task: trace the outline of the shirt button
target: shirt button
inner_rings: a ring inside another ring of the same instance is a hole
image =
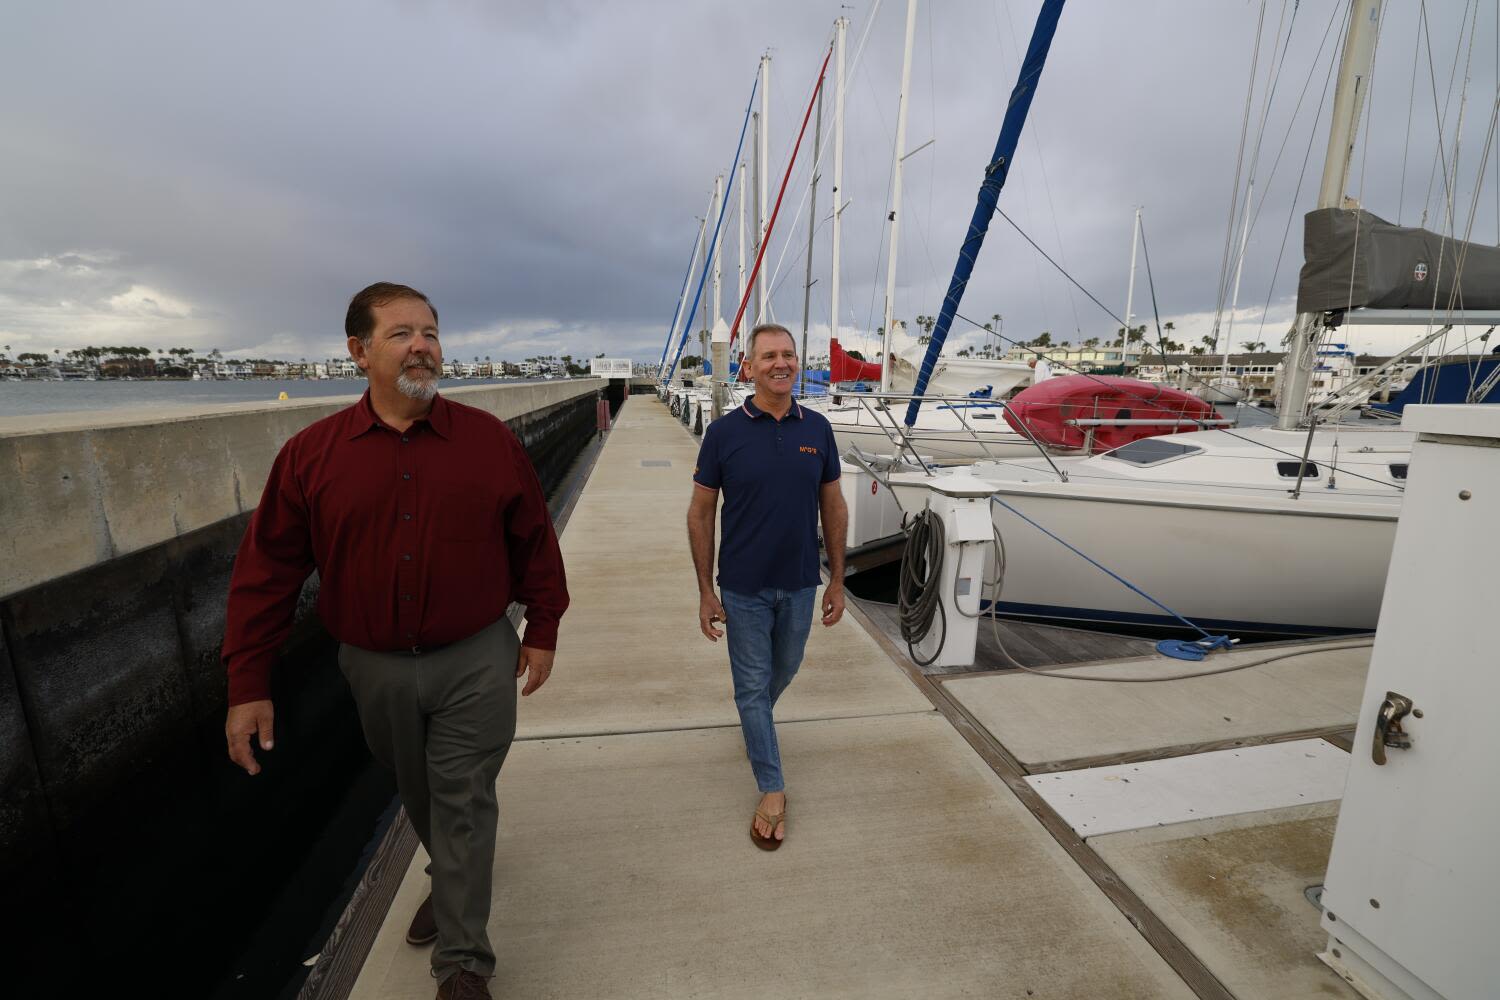
[[[401,596],[404,601],[412,601],[412,594],[405,594]]]
[[[403,516],[403,520],[407,520],[407,521],[411,520],[412,515],[409,513],[404,513]]]
[[[411,480],[411,473],[403,473],[401,477],[405,480]]]
[[[403,554],[402,557],[403,561],[410,561],[412,557],[410,554]]]
[[[401,439],[403,443],[408,443],[409,441],[410,440],[408,436],[404,435],[403,434],[402,439]]]
[[[406,637],[410,639],[416,637],[416,633],[410,631],[406,633]]]

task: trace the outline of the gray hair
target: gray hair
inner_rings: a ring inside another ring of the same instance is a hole
[[[755,342],[758,335],[767,332],[777,332],[786,334],[792,340],[794,352],[797,348],[796,339],[785,326],[775,323],[763,323],[756,326],[751,330],[747,340],[746,349],[746,359],[754,359]]]

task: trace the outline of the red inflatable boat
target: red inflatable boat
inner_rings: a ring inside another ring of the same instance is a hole
[[[1107,451],[1141,438],[1206,429],[1232,423],[1219,418],[1212,405],[1186,392],[1160,384],[1117,376],[1079,375],[1053,377],[1023,390],[1006,405],[1005,418],[1017,432],[1033,436],[1042,443],[1059,449],[1090,449],[1095,453]]]
[[[830,341],[830,382],[835,384],[865,381],[874,382],[878,388],[882,375],[882,366],[878,363],[863,362],[850,356],[841,346],[836,338]]]

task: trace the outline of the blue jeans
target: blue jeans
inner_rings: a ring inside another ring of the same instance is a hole
[[[723,590],[720,597],[726,613],[726,634],[735,696],[748,756],[761,793],[785,790],[772,712],[774,705],[797,672],[810,631],[816,595],[816,586],[797,590],[764,589],[749,594]]]

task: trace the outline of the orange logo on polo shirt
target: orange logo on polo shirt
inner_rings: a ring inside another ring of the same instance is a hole
[[[816,446],[799,446],[799,452],[816,455],[820,452]]]

